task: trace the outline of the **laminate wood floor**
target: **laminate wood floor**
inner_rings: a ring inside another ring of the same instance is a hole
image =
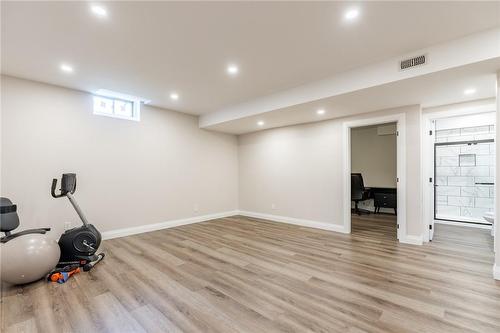
[[[51,284],[41,281],[22,287],[2,286],[1,329],[5,332],[282,332],[500,332],[500,282],[492,279],[493,251],[489,231],[441,225],[436,226],[435,241],[423,246],[397,244],[394,218],[383,216],[353,218],[351,235],[241,217],[226,218],[123,238],[104,241],[105,260],[89,273],[80,273],[65,284]]]

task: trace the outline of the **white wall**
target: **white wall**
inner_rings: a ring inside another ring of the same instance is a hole
[[[86,93],[29,81],[2,76],[1,194],[10,198],[17,204],[22,223],[22,229],[45,226],[53,227],[58,232],[62,231],[65,221],[79,222],[67,199],[52,199],[49,191],[52,178],[57,178],[64,172],[76,172],[78,179],[77,198],[88,219],[102,231],[162,222],[175,219],[236,210],[238,202],[238,149],[236,136],[206,131],[198,128],[198,119],[192,116],[147,106],[142,107],[141,121],[137,122],[92,115],[92,96]],[[199,205],[199,212],[194,212],[194,204]]]
[[[365,186],[370,187],[396,187],[397,169],[397,142],[394,128],[394,134],[378,135],[378,126],[369,126],[365,127],[355,128],[351,129],[351,172],[362,174]]]
[[[239,137],[239,176],[240,210],[315,221],[339,225],[343,224],[343,206],[342,122],[391,114],[406,113],[407,187],[409,191],[407,199],[407,234],[418,236],[422,235],[420,175],[420,106],[411,106],[402,108],[387,110],[351,117],[324,121],[316,123],[292,126],[251,133]]]
[[[293,126],[253,133],[239,136],[239,154],[240,206],[241,210],[337,224],[342,224],[340,208],[341,208],[342,184],[341,178],[336,176],[341,172],[341,123],[334,121],[326,121],[318,123]],[[276,209],[271,209],[273,203]]]

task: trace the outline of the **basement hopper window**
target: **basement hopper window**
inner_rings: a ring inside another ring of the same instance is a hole
[[[93,113],[96,115],[106,116],[116,118],[129,120],[140,121],[140,106],[142,99],[135,97],[105,90],[99,90],[93,97]]]

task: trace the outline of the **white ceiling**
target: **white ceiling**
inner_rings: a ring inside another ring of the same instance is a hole
[[[356,22],[347,23],[342,19],[344,11],[354,5],[346,2],[217,2],[176,3],[168,2],[104,2],[110,16],[104,19],[95,17],[89,10],[89,2],[2,2],[2,73],[92,92],[103,88],[150,99],[153,105],[193,114],[204,114],[324,78],[354,68],[494,27],[499,25],[500,2],[356,2],[362,13]],[[224,67],[231,62],[238,63],[241,73],[236,77],[227,77]],[[74,65],[75,72],[68,75],[58,70],[62,61]],[[177,91],[180,95],[179,101],[173,103],[169,98],[170,91]],[[379,95],[373,95],[375,103]]]
[[[443,105],[496,97],[496,72],[500,67],[500,57],[490,60],[398,81],[331,97],[242,118],[205,127],[209,129],[235,134],[241,134],[278,127],[319,121],[409,105],[421,105],[423,108],[433,106]],[[472,95],[464,95],[464,90],[472,87],[476,89],[476,93]],[[316,112],[319,108],[325,110],[324,114],[319,116]],[[264,121],[264,126],[257,125],[258,121]]]

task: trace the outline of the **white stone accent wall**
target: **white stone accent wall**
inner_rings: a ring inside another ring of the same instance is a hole
[[[494,183],[495,173],[495,143],[480,143],[470,145],[464,144],[436,146],[436,208],[436,218],[486,223],[482,216],[489,211],[493,211],[494,205],[494,185],[480,185],[476,183]],[[494,126],[481,126],[475,127],[436,131],[436,142],[447,142],[472,141],[490,139],[495,138]]]

